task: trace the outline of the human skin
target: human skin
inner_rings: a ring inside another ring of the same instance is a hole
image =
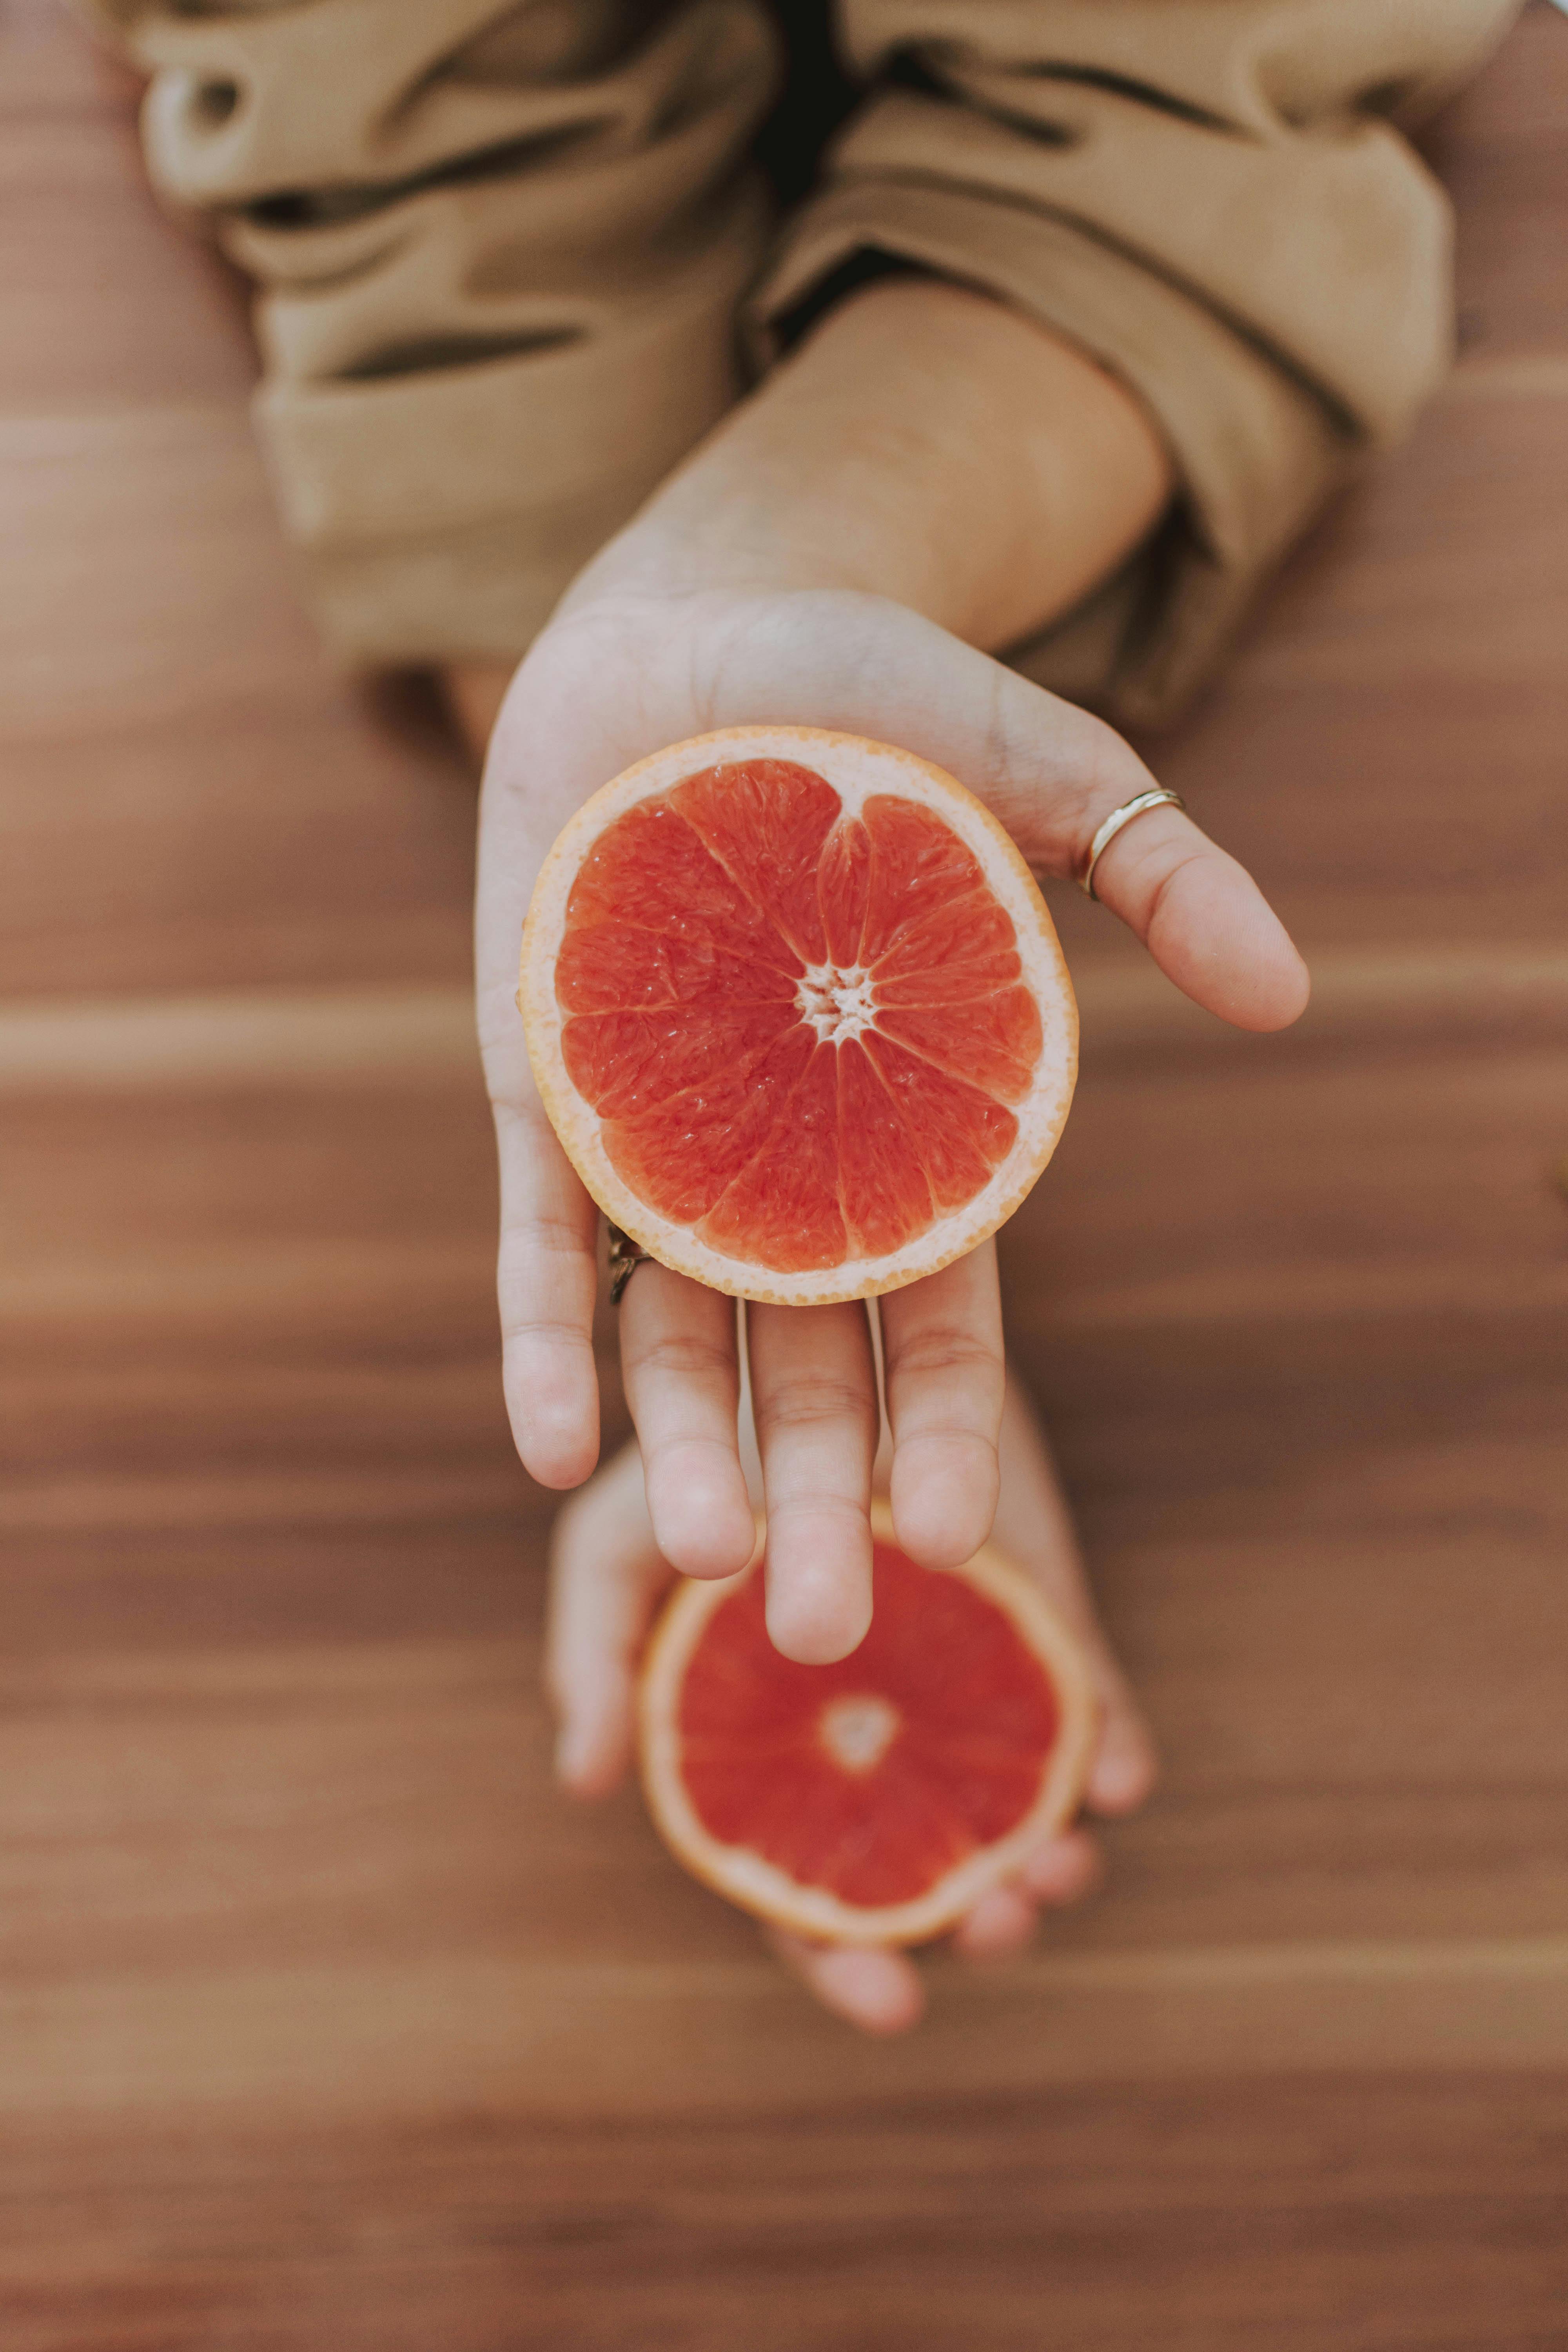
[[[574,807],[629,762],[682,737],[761,719],[825,726],[900,742],[952,771],[988,803],[1038,872],[1075,874],[1103,816],[1155,780],[1113,730],[988,658],[1068,610],[1154,526],[1173,491],[1165,450],[1138,402],[1079,353],[986,298],[933,282],[900,279],[873,286],[829,314],[788,362],[737,409],[581,576],[511,681],[491,734],[481,813],[478,913],[479,1021],[500,1151],[503,1209],[500,1278],[507,1405],[524,1465],[547,1487],[580,1486],[598,1458],[598,1410],[592,1342],[597,1214],[552,1134],[531,1084],[514,997],[521,919],[539,865]],[[563,1517],[556,1549],[552,1664],[563,1779],[587,1794],[613,1780],[626,1751],[631,1661],[662,1577],[733,1574],[751,1554],[753,1518],[737,1423],[740,1377],[734,1303],[651,1264],[636,1274],[620,1313],[623,1367],[642,1464],[614,1464]],[[769,1527],[768,1626],[781,1651],[807,1662],[845,1656],[865,1632],[870,1603],[868,1500],[881,1422],[867,1311],[851,1306],[746,1309],[757,1464]],[[955,1565],[984,1540],[996,1512],[1005,1384],[994,1244],[879,1302],[892,1512],[902,1548],[930,1566]],[[1306,1003],[1305,968],[1248,876],[1181,812],[1164,806],[1125,829],[1100,861],[1097,891],[1184,992],[1243,1029],[1283,1027]],[[1140,1801],[1153,1770],[1147,1737],[1095,1624],[1047,1456],[1014,1396],[1003,1533],[1086,1634],[1100,1678],[1106,1726],[1089,1801],[1111,1812]],[[784,1954],[831,2006],[873,2030],[893,2030],[918,2011],[918,1979],[900,1955],[819,1951],[781,1938]],[[1093,1877],[1093,1848],[1073,1831],[967,1923],[957,1940],[974,1952],[1015,1948],[1040,1901],[1067,1899]],[[448,681],[471,733],[486,730],[497,680],[474,670]]]

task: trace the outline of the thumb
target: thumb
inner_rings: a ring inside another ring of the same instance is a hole
[[[951,681],[938,749],[930,732],[911,745],[951,769],[993,809],[1036,873],[1076,881],[1086,873],[1099,830],[1111,814],[1156,786],[1157,778],[1110,726],[939,631],[946,659],[930,674]],[[1141,812],[1115,834],[1094,866],[1094,897],[1136,934],[1173,984],[1205,1008],[1244,1030],[1271,1031],[1289,1024],[1304,1011],[1310,990],[1307,966],[1252,877],[1179,807],[1169,803]]]
[[[830,726],[903,745],[951,772],[987,803],[1037,873],[1071,879],[1083,873],[1096,832],[1109,814],[1157,781],[1131,748],[1105,722],[1040,688],[922,617],[879,597],[835,592],[771,602],[763,625],[729,634],[712,683],[709,724],[737,724],[763,709],[781,721]],[[1108,845],[1095,874],[1096,896],[1133,929],[1176,986],[1220,1017],[1247,1029],[1284,1027],[1304,1010],[1310,984],[1301,958],[1250,876],[1179,811],[1168,804],[1138,816]]]
[[[636,1662],[655,1606],[673,1573],[658,1553],[647,1511],[639,1449],[631,1442],[563,1507],[557,1517],[552,1541],[545,1677],[559,1722],[554,1767],[562,1782],[584,1797],[606,1793],[621,1779],[634,1746]]]

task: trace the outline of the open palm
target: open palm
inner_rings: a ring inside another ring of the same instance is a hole
[[[1037,871],[1075,872],[1102,817],[1152,780],[1115,732],[893,602],[839,590],[592,601],[568,612],[542,635],[513,681],[491,740],[481,812],[478,942],[480,1040],[498,1130],[501,1179],[500,1299],[507,1405],[523,1464],[547,1487],[578,1486],[598,1458],[598,1407],[592,1341],[597,1213],[551,1129],[531,1082],[514,998],[521,921],[539,866],[562,824],[591,793],[632,761],[685,736],[753,721],[817,725],[897,742],[950,770],[987,803]],[[781,1651],[807,1663],[847,1655],[866,1630],[870,1606],[869,1493],[879,1418],[869,1325],[862,1305],[805,1308],[753,1305],[745,1309],[753,1410],[769,1528],[768,1626]],[[991,1244],[879,1302],[891,1442],[890,1497],[900,1544],[923,1565],[954,1566],[985,1539],[995,1505],[1004,1370],[995,1254]],[[676,1570],[702,1577],[735,1573],[751,1556],[754,1523],[736,1439],[740,1372],[734,1302],[652,1265],[630,1284],[621,1313],[623,1365],[658,1549]],[[1307,993],[1301,961],[1248,876],[1180,812],[1166,805],[1119,835],[1099,867],[1097,888],[1187,994],[1243,1028],[1274,1028],[1296,1017]]]
[[[1075,873],[1103,816],[1152,781],[1115,732],[894,603],[839,590],[586,602],[544,633],[514,680],[491,740],[481,819],[478,928],[480,1033],[500,1147],[503,1200],[500,1283],[507,1403],[521,1459],[542,1485],[570,1488],[587,1479],[599,1453],[593,1339],[597,1213],[551,1129],[532,1085],[514,999],[521,922],[537,870],[561,826],[589,794],[634,761],[684,737],[744,722],[807,723],[896,741],[952,771],[988,803],[1039,872]],[[587,1796],[612,1787],[630,1755],[636,1659],[670,1570],[710,1577],[736,1572],[752,1555],[758,1484],[768,1518],[769,1626],[782,1651],[809,1663],[845,1655],[865,1631],[870,1606],[869,1502],[880,1422],[869,1322],[863,1306],[745,1308],[753,1433],[738,1423],[742,1375],[735,1302],[651,1264],[637,1272],[619,1314],[625,1379],[640,1444],[620,1454],[557,1523],[548,1652],[563,1783]],[[994,1250],[992,1244],[878,1303],[889,1446],[879,1466],[904,1549],[933,1568],[964,1559],[989,1533],[1004,1463],[1002,1539],[1079,1633],[1101,1700],[1101,1732],[1085,1797],[1090,1812],[1120,1814],[1142,1801],[1154,1772],[1147,1730],[1095,1620],[1062,1500],[1026,1404],[1005,1382]],[[1168,805],[1139,819],[1103,856],[1098,890],[1190,996],[1245,1028],[1279,1027],[1302,1009],[1307,975],[1249,877]],[[779,1935],[774,1947],[826,2005],[871,2032],[898,2031],[920,2014],[920,1979],[904,1955],[817,1946]],[[958,1930],[959,1948],[977,1958],[1018,1949],[1039,1906],[1073,1899],[1097,1874],[1093,1839],[1076,1826],[1046,1842],[1015,1881],[992,1892]]]

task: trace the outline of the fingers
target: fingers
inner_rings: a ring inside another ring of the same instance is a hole
[[[1066,878],[1081,872],[1094,835],[1107,814],[1156,781],[1129,745],[1105,722],[1047,692],[916,614],[876,597],[834,593],[768,604],[769,626],[737,625],[725,635],[711,667],[706,719],[713,727],[740,722],[763,703],[781,719],[838,728],[908,745],[957,775],[994,811],[1035,869]],[[1250,877],[1182,814],[1168,806],[1139,816],[1108,846],[1096,875],[1097,895],[1136,931],[1173,982],[1206,1008],[1247,1029],[1283,1027],[1305,1008],[1309,984],[1301,960]]]
[[[1113,837],[1095,869],[1097,898],[1131,927],[1171,980],[1197,1003],[1237,1026],[1261,1031],[1287,1026],[1305,1010],[1310,984],[1303,961],[1251,877],[1181,811],[1169,804],[1142,813]],[[978,774],[966,778],[988,801],[1037,871],[1074,879],[1085,869],[1096,833],[1110,813],[1155,783],[1155,777],[1114,730],[1008,671],[997,671],[993,714]]]
[[[962,1921],[952,1938],[954,1948],[968,1959],[991,1960],[1015,1957],[1034,1938],[1040,1907],[1063,1907],[1081,1900],[1100,1884],[1102,1867],[1097,1844],[1083,1830],[1066,1831],[1044,1842],[1026,1861],[1016,1878],[988,1892]]]
[[[501,1230],[498,1277],[503,1339],[503,1378],[513,1435],[525,1466],[541,1484],[555,1488],[575,1486],[593,1469],[599,1445],[597,1384],[592,1348],[598,1214],[563,1154],[533,1087],[517,1002],[519,945],[531,885],[553,834],[584,795],[574,778],[519,755],[515,736],[562,744],[574,740],[570,728],[548,726],[558,714],[545,702],[524,725],[524,697],[514,696],[514,749],[511,759],[491,760],[481,800],[476,909],[476,1016],[499,1146]]]
[[[1308,1003],[1310,981],[1303,961],[1251,877],[1182,812],[1168,804],[1142,814],[1112,839],[1095,869],[1097,898],[1132,929],[1170,979],[1194,1001],[1235,1025],[1258,1032],[1281,1028],[1299,1017]],[[1084,870],[1096,832],[1109,814],[1155,782],[1149,770],[1114,730],[1009,672],[998,670],[981,770],[965,777],[986,798],[1037,870],[1074,879]]]
[[[879,1301],[887,1404],[894,1447],[890,1477],[890,1499],[899,1542],[917,1561],[932,1568],[952,1568],[969,1559],[989,1535],[998,1493],[997,1441],[1005,1381],[995,1245],[990,1242],[933,1275]]]
[[[994,1529],[998,1544],[1028,1570],[1084,1651],[1102,1708],[1100,1736],[1086,1790],[1086,1802],[1096,1811],[1111,1815],[1132,1811],[1146,1799],[1157,1776],[1157,1753],[1137,1700],[1110,1646],[1094,1609],[1076,1532],[1037,1417],[1016,1380],[1008,1374],[1000,1430],[1001,1490]]]
[[[622,1356],[627,1400],[638,1433],[653,1531],[660,1553],[676,1569],[695,1577],[720,1577],[739,1572],[750,1559],[756,1540],[753,1514],[737,1450],[738,1360],[735,1302],[651,1262],[639,1267],[626,1291],[620,1309]]]
[[[978,1960],[992,1960],[1016,1957],[1033,1938],[1037,1925],[1037,1908],[1019,1886],[1004,1884],[986,1892],[960,1924],[952,1937],[953,1948],[964,1958]]]
[[[768,1929],[765,1937],[779,1958],[829,2011],[871,2035],[889,2036],[910,2030],[924,2012],[924,1993],[917,1969],[904,1953],[882,1949],[814,1944],[778,1929]]]
[[[597,1213],[537,1103],[496,1101],[494,1109],[500,1171],[501,1223],[498,1271],[504,1392],[515,1443],[524,1465],[539,1483],[552,1489],[576,1486],[593,1470],[599,1445],[598,1396],[592,1333],[596,1287]]]
[[[576,1794],[600,1794],[615,1784],[625,1769],[633,1743],[636,1660],[655,1603],[668,1580],[668,1568],[659,1556],[644,1499],[642,1465],[634,1444],[623,1449],[590,1486],[560,1510],[552,1533],[545,1678],[558,1717],[556,1774]]]
[[[1158,1758],[1152,1738],[1129,1684],[1112,1659],[1102,1675],[1103,1713],[1100,1742],[1085,1790],[1085,1801],[1091,1811],[1104,1817],[1133,1812],[1146,1801],[1158,1776]]]
[[[1252,1031],[1276,1031],[1297,1019],[1308,1004],[1310,979],[1305,963],[1251,877],[1183,813],[1168,804],[1142,814],[1112,839],[1095,869],[1095,892],[1142,940],[1167,976],[1191,998],[1235,1025]]]
[[[768,1528],[767,1624],[773,1642],[785,1656],[805,1663],[826,1664],[848,1654],[865,1635],[871,1614],[870,1475],[879,1419],[868,1324],[864,1306],[857,1303],[812,1308],[752,1306],[747,1314],[752,1406],[763,1476]]]
[[[1027,1859],[1018,1875],[1018,1889],[1033,1905],[1063,1908],[1081,1900],[1098,1888],[1103,1876],[1103,1863],[1099,1847],[1092,1836],[1079,1827],[1062,1832],[1042,1843]]]
[[[915,1962],[902,1951],[815,1943],[775,1928],[766,1930],[767,1941],[784,1964],[830,2011],[868,2033],[889,2035],[907,2031],[921,2020],[925,2006],[922,1984]],[[1094,1843],[1081,1832],[1069,1832],[1047,1842],[1029,1861],[1016,1880],[990,1890],[965,1917],[952,1937],[954,1949],[969,1960],[998,1960],[1015,1957],[1033,1940],[1041,1905],[1061,1906],[1079,1899],[1099,1884],[1100,1866]]]

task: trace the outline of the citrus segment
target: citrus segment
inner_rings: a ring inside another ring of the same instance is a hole
[[[863,1255],[873,1257],[895,1251],[931,1223],[936,1208],[920,1154],[889,1090],[874,1069],[867,1051],[858,1045],[840,1051],[837,1059],[841,1194],[850,1208],[853,1237]]]
[[[991,995],[948,1004],[905,1006],[889,988],[878,1010],[880,1034],[952,1076],[964,1077],[1003,1102],[1015,1103],[1025,1097],[1040,1052],[1041,1030],[1037,1008],[1026,991],[1011,987]]]
[[[952,779],[907,753],[813,730],[758,727],[674,747],[608,785],[569,825],[541,875],[524,938],[522,1003],[534,1066],[552,1120],[600,1206],[656,1256],[717,1286],[753,1297],[806,1300],[869,1295],[932,1270],[995,1229],[1039,1172],[1065,1118],[1076,1061],[1076,1019],[1055,935],[1026,868],[994,821]]]
[[[787,1103],[802,1117],[798,1097],[813,1059],[813,1045],[795,1024],[775,1038],[682,1091],[661,1097],[655,1086],[634,1117],[606,1121],[603,1133],[619,1170],[639,1196],[669,1219],[696,1224],[751,1171]]]
[[[809,1031],[801,1024],[784,1042],[805,1059],[797,1082],[771,1106],[768,1118],[758,1122],[756,1149],[738,1154],[742,1163],[695,1228],[699,1237],[731,1257],[795,1272],[840,1265],[849,1253],[838,1180],[837,1059],[833,1053],[811,1043]]]
[[[831,1666],[805,1666],[781,1657],[766,1634],[762,1568],[722,1586],[688,1585],[677,1592],[651,1647],[642,1689],[642,1753],[648,1799],[662,1831],[688,1866],[738,1902],[803,1931],[863,1942],[916,1940],[950,1924],[1066,1820],[1079,1795],[1096,1716],[1080,1661],[1032,1586],[991,1549],[953,1572],[922,1570],[898,1549],[879,1507],[871,1627],[857,1652]]]
[[[757,760],[715,766],[689,778],[669,794],[670,806],[686,821],[719,866],[737,884],[752,906],[766,909],[769,919],[799,964],[823,962],[827,952],[818,880],[826,843],[842,814],[839,798],[824,778],[791,761]]]
[[[753,1576],[716,1611],[683,1684],[679,1718],[684,1780],[696,1814],[711,1835],[725,1843],[746,1843],[801,1883],[820,1885],[856,1906],[911,1901],[956,1860],[1005,1835],[1029,1811],[1058,1725],[1051,1683],[995,1603],[958,1580],[925,1572],[884,1544],[874,1549],[872,1627],[854,1656],[833,1666],[777,1665],[764,1622],[763,1582]],[[879,1737],[844,1739],[843,1709],[857,1703]]]
[[[722,1098],[714,1073],[715,1048],[721,1055],[720,1073],[737,1105],[745,1092],[752,1068],[767,1049],[800,1024],[794,1005],[738,1006],[719,1020],[709,1006],[659,1008],[656,1013],[621,1009],[573,1019],[563,1033],[567,1068],[580,1093],[596,1101],[603,1118],[641,1119],[659,1104],[703,1086],[710,1100]]]
[[[1011,1112],[982,1090],[947,1076],[885,1034],[872,1033],[865,1038],[864,1050],[902,1118],[938,1208],[960,1208],[982,1188],[994,1168],[1005,1158],[1017,1134],[1017,1124]]]

